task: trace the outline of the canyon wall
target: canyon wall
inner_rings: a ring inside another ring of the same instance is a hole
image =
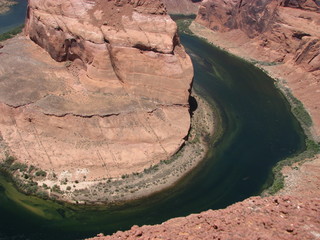
[[[313,0],[301,0],[297,1],[289,0],[275,0],[271,1],[265,0],[256,1],[250,0],[233,0],[225,1],[221,0],[213,1],[208,0],[202,4],[195,22],[211,30],[208,34],[209,40],[218,45],[240,56],[257,63],[274,77],[283,80],[283,85],[291,89],[294,96],[301,100],[312,117],[314,125],[313,131],[315,136],[319,138],[320,134],[320,116],[319,112],[320,106],[320,85],[320,5],[319,1]],[[200,30],[201,26],[196,29]]]
[[[193,76],[193,67],[189,57],[180,43],[175,22],[167,15],[164,4],[159,0],[104,1],[100,0],[29,0],[25,31],[26,37],[20,36],[5,42],[0,54],[0,112],[1,145],[3,156],[14,155],[18,161],[46,171],[46,185],[69,181],[89,181],[120,177],[135,172],[140,172],[147,168],[171,157],[184,143],[190,127],[189,99]]]

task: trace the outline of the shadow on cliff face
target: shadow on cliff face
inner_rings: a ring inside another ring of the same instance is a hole
[[[189,98],[190,112],[192,118],[193,115],[195,110],[196,111],[198,107],[198,105],[197,100],[192,96],[190,96]]]

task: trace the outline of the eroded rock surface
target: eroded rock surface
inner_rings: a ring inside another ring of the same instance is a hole
[[[320,2],[315,0],[275,0],[271,1],[267,0],[258,1],[250,0],[231,0],[227,1],[219,0],[215,1],[207,0],[200,8],[196,22],[212,30],[212,34],[206,34],[208,39],[214,43],[232,52],[249,60],[260,62],[260,66],[270,73],[274,78],[282,79],[284,85],[291,89],[294,96],[301,100],[309,112],[312,116],[314,124],[314,135],[320,137],[320,131],[320,58]],[[206,33],[198,28],[198,34]]]
[[[283,196],[281,197],[271,197],[267,198],[253,197],[222,210],[210,210],[200,214],[196,214],[183,218],[175,218],[156,226],[133,226],[130,231],[122,232],[118,232],[111,236],[93,238],[92,240],[133,239],[175,239],[179,240],[192,239],[215,239],[226,240],[230,239],[239,240],[257,239],[270,240],[305,240],[318,239],[320,235],[320,202],[319,198],[312,198],[307,201],[302,198],[290,197]]]
[[[75,181],[103,179],[141,171],[173,155],[182,146],[190,128],[189,97],[193,75],[193,68],[190,59],[179,42],[176,25],[167,14],[163,2],[156,0],[141,1],[135,0],[130,1],[42,0],[30,0],[25,31],[27,37],[20,36],[3,43],[4,47],[0,50],[0,108],[1,113],[0,122],[1,136],[6,147],[3,151],[15,156],[19,161],[46,170],[48,178],[57,181],[64,179]]]

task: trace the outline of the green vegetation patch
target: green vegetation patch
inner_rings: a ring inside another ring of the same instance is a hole
[[[0,41],[3,41],[11,38],[22,32],[22,31],[24,27],[24,25],[23,25],[16,27],[9,31],[4,33],[0,34]]]
[[[291,166],[295,163],[303,164],[304,162],[308,161],[320,153],[320,143],[314,141],[310,129],[313,124],[312,119],[310,115],[305,108],[302,102],[292,95],[291,90],[276,83],[276,86],[281,89],[284,94],[289,102],[291,107],[291,111],[296,118],[299,122],[306,136],[305,145],[306,147],[304,151],[292,157],[290,157],[279,162],[272,170],[273,174],[274,181],[272,185],[267,189],[262,194],[272,195],[276,194],[279,190],[283,189],[285,185],[285,178],[282,173],[282,169],[286,166]]]
[[[293,114],[294,114],[301,124],[304,129],[304,130],[308,129],[313,125],[312,120],[309,114],[304,107],[301,101],[294,97],[290,90],[286,88],[282,90],[286,93],[285,94],[291,105]]]
[[[28,195],[34,195],[45,199],[49,198],[47,192],[43,191],[41,186],[40,188],[37,183],[34,178],[44,177],[48,176],[46,172],[31,165],[29,168],[26,163],[17,162],[14,157],[7,154],[5,158],[0,163],[0,171],[4,173],[10,177],[18,190]]]
[[[311,158],[320,153],[320,143],[318,143],[314,141],[307,138],[306,141],[306,150],[299,154],[295,156],[288,158],[277,163],[277,164],[273,169],[273,176],[274,180],[272,185],[266,190],[264,191],[263,195],[273,195],[283,188],[285,183],[285,179],[282,173],[282,169],[286,166],[291,166],[295,163],[299,162],[301,164],[305,161]]]
[[[290,90],[290,89],[280,86],[280,84],[276,84],[278,88],[282,90],[290,104],[292,113],[297,119],[300,123],[307,137],[305,141],[306,147],[304,151],[297,155],[290,157],[279,162],[277,164],[272,170],[273,174],[273,178],[274,180],[272,185],[267,189],[263,193],[263,195],[273,195],[283,188],[285,184],[285,178],[282,173],[282,169],[286,166],[291,166],[295,163],[299,162],[301,164],[306,161],[312,158],[316,155],[320,153],[320,143],[314,141],[310,132],[310,128],[313,124],[311,117],[304,107],[301,101],[294,97]]]
[[[250,59],[250,62],[256,66],[273,66],[278,65],[283,63],[277,62],[273,62],[259,61],[254,59]]]

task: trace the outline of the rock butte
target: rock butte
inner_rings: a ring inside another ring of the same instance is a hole
[[[6,152],[16,157],[18,161],[37,167],[58,176],[58,180],[66,179],[73,180],[98,180],[141,171],[173,155],[183,144],[190,128],[189,98],[193,76],[193,67],[190,59],[180,44],[175,23],[167,14],[162,1],[158,0],[105,1],[69,0],[29,0],[25,32],[27,36],[20,36],[5,42],[0,54],[0,109],[1,113],[0,122],[2,145]]]

